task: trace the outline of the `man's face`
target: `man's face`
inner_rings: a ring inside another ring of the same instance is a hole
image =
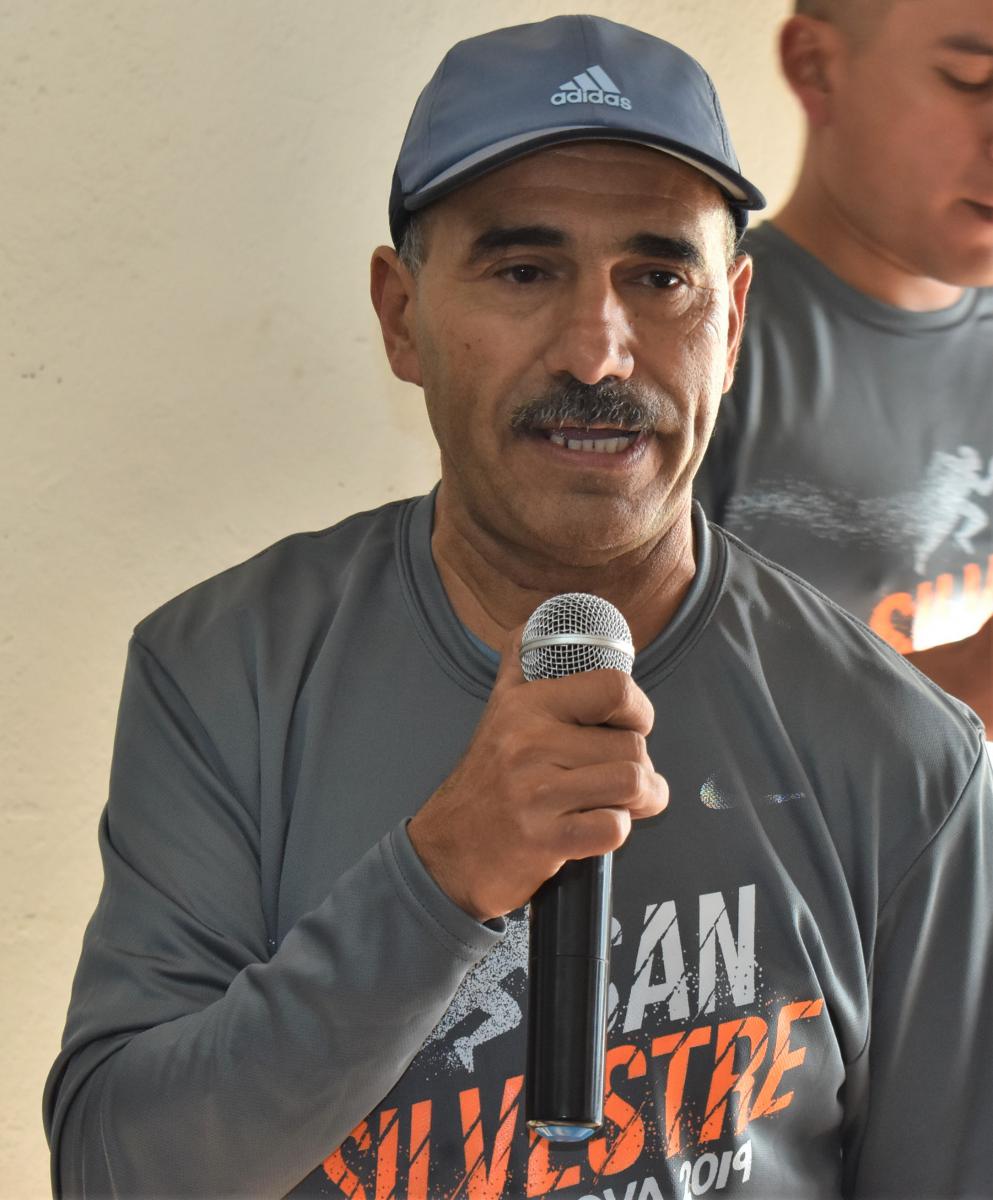
[[[720,395],[730,383],[750,269],[746,258],[728,268],[726,208],[718,190],[702,173],[656,150],[592,141],[540,151],[493,172],[438,202],[427,218],[427,256],[410,303],[411,365],[399,372],[422,385],[441,456],[445,511],[521,553],[572,565],[600,565],[654,544],[686,512],[694,475],[710,434]]]
[[[823,132],[823,183],[850,222],[854,233],[885,249],[893,261],[911,273],[966,287],[993,283],[993,3],[989,0],[896,0],[863,46],[847,46],[837,63],[830,122]]]

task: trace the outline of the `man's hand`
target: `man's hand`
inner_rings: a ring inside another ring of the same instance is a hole
[[[442,889],[469,914],[481,921],[503,915],[525,904],[544,881],[556,873],[565,861],[602,854],[617,849],[629,835],[632,820],[658,814],[668,803],[668,787],[648,758],[645,740],[655,718],[650,701],[628,675],[610,669],[526,683],[519,664],[519,633],[504,655],[491,696],[469,748],[458,766],[409,823],[409,834],[420,859]]]
[[[985,725],[987,739],[993,739],[993,617],[974,635],[956,642],[944,644],[908,655],[909,661],[946,691],[962,700],[974,710]]]

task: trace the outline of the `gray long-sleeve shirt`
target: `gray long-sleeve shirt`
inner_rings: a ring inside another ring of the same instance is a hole
[[[606,1131],[584,1147],[557,1147],[529,1137],[522,1110],[527,925],[520,912],[491,927],[478,924],[443,896],[419,863],[403,825],[459,761],[488,698],[495,664],[456,621],[430,557],[431,496],[359,515],[322,534],[296,536],[170,602],[136,629],[124,687],[109,801],[100,832],[107,881],[85,939],[62,1051],[45,1094],[56,1190],[65,1195],[406,1197],[684,1197],[957,1197],[993,1195],[993,1063],[987,998],[993,994],[993,782],[977,722],[828,600],[694,516],[698,574],[675,619],[636,659],[635,674],[658,714],[648,750],[672,786],[669,810],[637,827],[616,859]]]

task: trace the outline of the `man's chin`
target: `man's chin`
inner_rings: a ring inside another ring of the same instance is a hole
[[[581,569],[603,568],[625,557],[636,556],[656,543],[665,532],[666,522],[661,518],[665,510],[663,506],[650,513],[621,506],[608,506],[601,497],[598,505],[573,504],[571,511],[560,513],[546,513],[540,521],[529,520],[524,523],[528,548],[535,556],[566,567]]]
[[[970,288],[993,286],[993,207],[982,220],[974,215],[969,221],[970,229],[964,232],[960,225],[955,232],[957,236],[948,239],[947,253],[942,254],[940,262],[934,264],[932,275],[948,285]]]

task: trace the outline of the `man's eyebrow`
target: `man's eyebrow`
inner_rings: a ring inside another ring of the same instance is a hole
[[[546,225],[507,226],[492,227],[481,234],[472,242],[468,262],[473,264],[493,253],[517,247],[564,247],[570,240],[562,230]],[[704,256],[698,246],[689,239],[646,232],[641,232],[626,240],[622,247],[625,252],[649,257],[666,259],[701,269],[705,266]]]
[[[548,247],[560,247],[566,244],[567,238],[561,230],[546,225],[526,225],[528,226],[492,227],[481,234],[472,242],[468,262],[472,264],[495,252],[521,246]]]
[[[978,55],[993,56],[993,43],[973,34],[960,34],[958,35],[950,35],[939,40],[937,44],[942,48],[949,49],[964,53]]]
[[[705,267],[705,259],[700,249],[693,241],[681,237],[665,236],[647,232],[643,232],[635,235],[625,242],[624,248],[627,252],[648,257],[665,259],[700,269]]]

